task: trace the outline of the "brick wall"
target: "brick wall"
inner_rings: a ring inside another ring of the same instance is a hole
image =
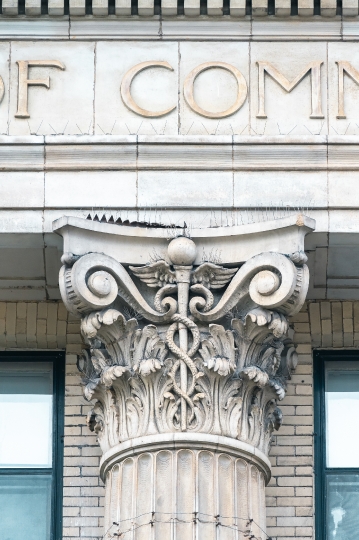
[[[349,349],[359,347],[359,302],[320,301],[307,303],[300,313],[293,317],[291,322],[295,330],[295,341],[299,355],[299,362],[296,371],[288,385],[287,395],[280,405],[284,415],[284,421],[278,435],[274,436],[274,442],[270,454],[273,475],[267,490],[267,515],[268,533],[275,539],[287,540],[294,537],[298,540],[308,540],[314,537],[313,500],[313,386],[312,348]]]
[[[309,302],[292,320],[300,363],[288,387],[287,397],[281,402],[285,422],[275,438],[270,454],[274,474],[267,489],[268,533],[275,539],[285,540],[289,539],[308,540],[313,538],[313,411],[312,348],[343,348],[348,349],[359,346],[359,302]],[[64,471],[64,538],[74,540],[99,539],[103,536],[104,488],[98,474],[100,452],[96,439],[89,431],[85,423],[87,412],[91,406],[83,397],[76,365],[76,355],[81,351],[82,345],[78,320],[69,315],[61,302],[13,302],[0,302],[0,350],[11,349],[66,349],[66,385]]]

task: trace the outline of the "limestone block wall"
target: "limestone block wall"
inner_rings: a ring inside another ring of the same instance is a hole
[[[267,490],[267,515],[268,533],[274,539],[284,539],[308,540],[313,538],[313,404],[312,347],[347,349],[359,347],[359,302],[308,302],[299,314],[292,319],[300,362],[288,388],[288,394],[281,404],[284,415],[284,423],[274,442],[270,455],[273,475]],[[86,425],[86,416],[90,406],[83,397],[76,365],[76,355],[81,351],[82,345],[78,321],[69,315],[61,302],[0,302],[0,349],[32,349],[47,350],[66,349],[66,387],[64,461],[64,504],[63,537],[70,540],[103,539],[104,489],[98,474],[100,452],[95,436],[90,433]]]

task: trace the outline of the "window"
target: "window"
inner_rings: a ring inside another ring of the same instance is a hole
[[[60,540],[62,536],[62,478],[64,386],[64,355],[60,353],[5,353],[0,354],[0,518],[1,540]]]
[[[359,353],[354,351],[344,353],[315,351],[314,356],[315,410],[315,436],[316,518],[316,540],[345,540],[357,538],[359,529]]]

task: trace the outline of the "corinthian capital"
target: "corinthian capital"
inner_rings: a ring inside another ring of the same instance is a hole
[[[143,231],[130,228],[72,219],[58,223],[56,228],[65,238],[65,252],[60,277],[61,293],[67,308],[81,318],[81,332],[88,347],[79,360],[79,368],[83,375],[85,397],[96,402],[88,418],[89,428],[96,432],[104,452],[129,439],[155,434],[198,433],[231,437],[267,453],[273,429],[280,427],[283,418],[277,403],[285,396],[287,382],[298,360],[291,338],[287,317],[299,311],[306,297],[309,281],[304,244],[304,235],[313,228],[313,221],[301,216],[265,224],[243,227],[193,231],[192,238],[180,236],[168,240],[164,229]],[[224,251],[221,265],[202,255],[206,249],[219,250]],[[154,248],[157,254],[156,261],[139,264],[148,253],[148,259]],[[273,249],[262,252],[263,243]],[[102,244],[101,252],[92,248]]]

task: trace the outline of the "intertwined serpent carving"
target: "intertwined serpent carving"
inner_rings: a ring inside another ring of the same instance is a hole
[[[172,379],[173,388],[177,394],[183,398],[189,406],[191,410],[190,423],[193,421],[195,415],[193,402],[191,396],[194,392],[197,379],[203,375],[197,368],[192,359],[193,355],[197,352],[200,344],[200,333],[196,324],[187,317],[176,314],[171,317],[174,322],[169,328],[166,334],[166,341],[169,349],[177,358],[177,359],[168,375]],[[184,324],[192,333],[193,343],[189,351],[186,353],[175,344],[174,339],[174,335],[179,329],[179,325],[180,323]],[[176,381],[176,374],[180,367],[181,361],[185,363],[191,372],[192,376],[192,381],[187,391],[179,387]]]

